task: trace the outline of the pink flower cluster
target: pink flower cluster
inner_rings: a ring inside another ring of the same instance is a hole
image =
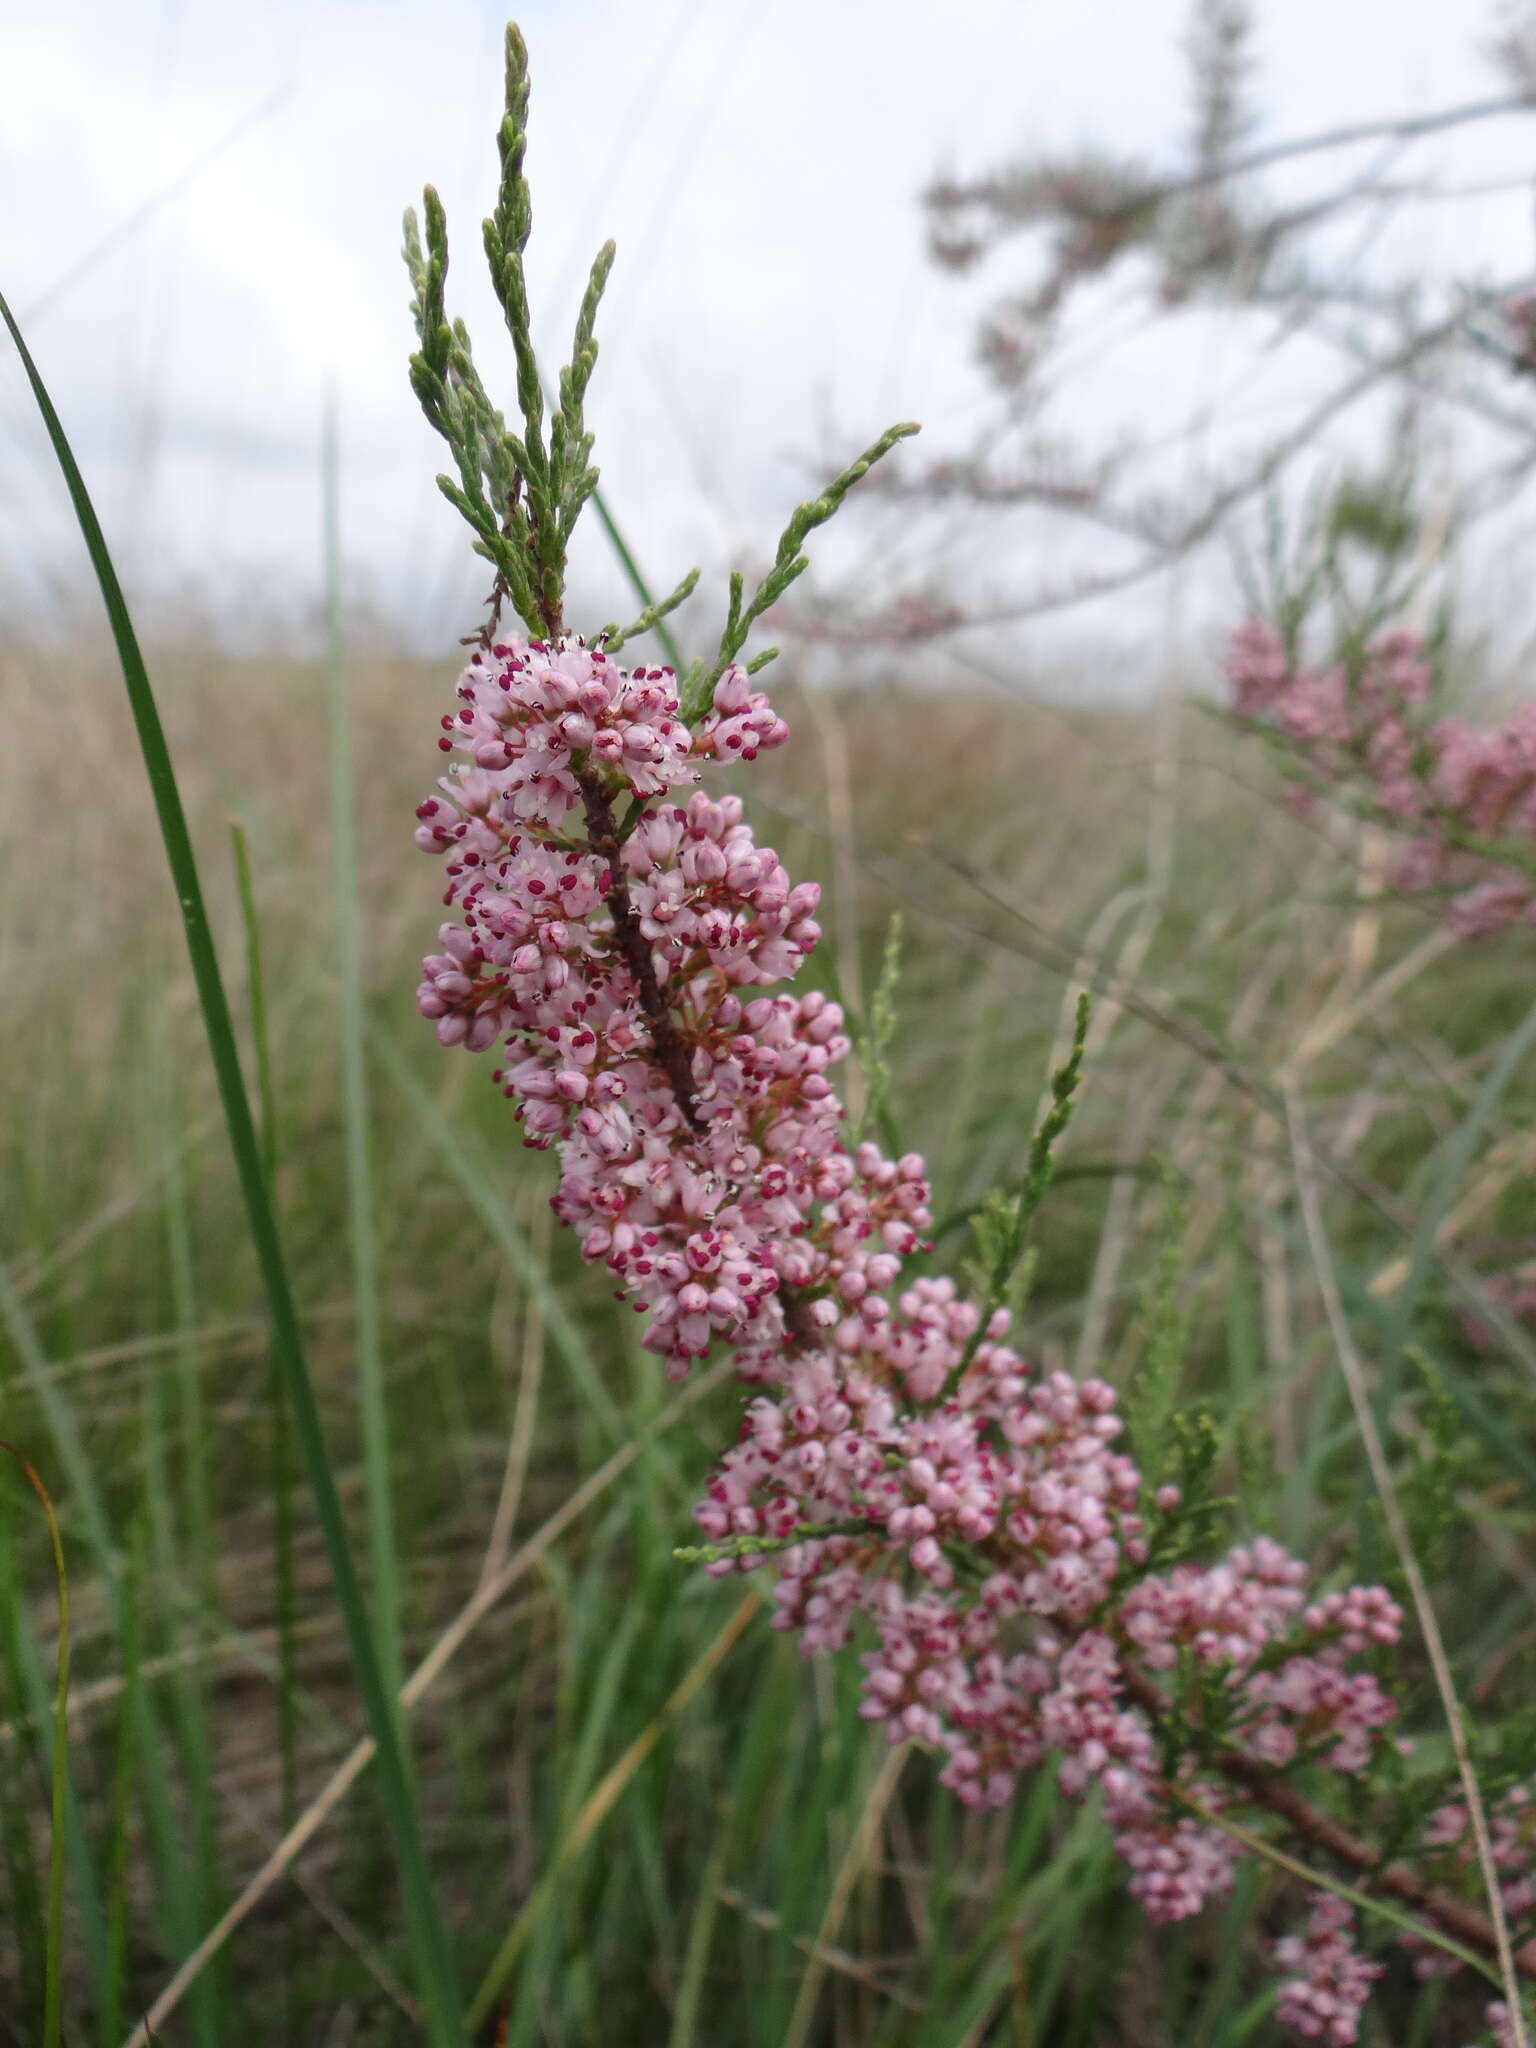
[[[1499,1887],[1506,1917],[1512,1929],[1528,1925],[1536,1915],[1536,1790],[1530,1783],[1517,1783],[1507,1790],[1488,1815],[1494,1865],[1499,1874]],[[1475,1861],[1468,1811],[1459,1800],[1439,1808],[1431,1817],[1423,1837],[1426,1866],[1455,1880],[1475,1874]],[[1440,1974],[1445,1958],[1427,1950],[1418,1956],[1418,1968],[1423,1975]]]
[[[1486,2008],[1485,2015],[1494,2048],[1517,2048],[1517,2039],[1509,2007],[1504,2001],[1495,2001]]]
[[[1374,637],[1358,661],[1315,668],[1294,662],[1279,629],[1256,615],[1245,620],[1232,635],[1225,667],[1233,712],[1276,733],[1289,745],[1308,775],[1296,792],[1304,802],[1328,785],[1351,806],[1406,835],[1391,879],[1404,893],[1441,892],[1452,928],[1469,937],[1536,922],[1536,706],[1526,706],[1500,727],[1483,731],[1457,719],[1433,719],[1428,711],[1432,669],[1423,637],[1410,628],[1392,628]],[[1527,865],[1499,857],[1501,845]]]
[[[1276,2012],[1281,2022],[1305,2038],[1325,2041],[1335,2048],[1347,2048],[1357,2040],[1360,2013],[1370,1997],[1372,1985],[1383,1973],[1382,1966],[1365,1959],[1352,1944],[1353,1909],[1339,1897],[1324,1894],[1311,1911],[1304,1934],[1286,1936],[1276,1944],[1276,1963],[1290,1974],[1282,1981]]]
[[[867,1188],[838,1144],[838,1108],[824,1070],[847,1052],[840,1010],[822,997],[759,994],[792,974],[818,939],[816,884],[793,886],[774,852],[756,845],[735,797],[651,804],[668,787],[696,781],[699,760],[750,759],[788,731],[740,668],[727,669],[696,735],[683,726],[671,670],[628,670],[574,637],[553,645],[515,640],[475,654],[459,684],[460,711],[444,719],[441,746],[469,756],[418,809],[417,844],[447,857],[445,902],[460,912],[425,963],[417,1001],[445,1044],[480,1050],[502,1040],[510,1055],[495,1077],[517,1105],[528,1144],[560,1147],[562,1174],[555,1210],[649,1317],[645,1342],[680,1372],[715,1339],[772,1349],[785,1335],[781,1286],[807,1283],[821,1258],[848,1298],[890,1276],[856,1240],[858,1218],[904,1245],[916,1240],[903,1212],[922,1208],[905,1187]],[[803,1252],[797,1241],[818,1202],[842,1212],[823,1235],[848,1241],[840,1254]],[[645,983],[647,966],[676,1042],[675,1072],[669,1074]],[[614,802],[644,805],[621,840]]]
[[[716,1574],[775,1568],[776,1621],[812,1652],[840,1650],[861,1619],[875,1643],[864,1657],[863,1713],[895,1742],[914,1740],[941,1753],[943,1781],[967,1804],[996,1808],[1048,1761],[1069,1797],[1097,1793],[1134,1892],[1157,1921],[1183,1919],[1230,1886],[1237,1847],[1219,1824],[1263,1773],[1360,1774],[1385,1739],[1395,1708],[1364,1660],[1398,1640],[1400,1611],[1379,1587],[1308,1596],[1303,1566],[1263,1537],[1208,1565],[1157,1562],[1182,1506],[1177,1487],[1150,1488],[1127,1451],[1113,1387],[1034,1370],[1009,1342],[1009,1314],[963,1300],[952,1280],[904,1271],[931,1225],[924,1161],[850,1139],[830,1074],[850,1049],[841,1010],[822,995],[783,990],[818,939],[816,886],[793,883],[773,850],[756,845],[737,798],[686,789],[709,763],[750,759],[787,737],[783,722],[741,668],[727,668],[691,730],[670,669],[621,667],[601,646],[507,637],[471,659],[439,743],[460,759],[418,812],[417,844],[445,858],[450,921],[425,966],[417,1000],[445,1045],[503,1049],[495,1074],[533,1147],[559,1149],[557,1215],[647,1321],[645,1342],[677,1377],[719,1342],[751,1392],[737,1442],[721,1456],[695,1514]],[[1294,1974],[1281,2001],[1298,2029],[1339,2042],[1371,1979],[1325,1904],[1281,1955]],[[1253,632],[1245,703],[1279,704],[1287,684]],[[1382,651],[1383,696],[1403,695],[1412,650]],[[1348,742],[1325,706],[1317,729],[1331,746]]]
[[[1187,1801],[1220,1810],[1231,1796],[1206,1778],[1210,1742],[1277,1769],[1307,1758],[1346,1774],[1362,1770],[1396,1711],[1371,1674],[1352,1666],[1362,1652],[1397,1641],[1401,1614],[1380,1588],[1355,1588],[1308,1604],[1302,1567],[1268,1539],[1234,1549],[1215,1566],[1150,1570],[1150,1525],[1179,1506],[1175,1489],[1148,1504],[1139,1469],[1115,1444],[1123,1426],[1107,1383],[1033,1374],[1006,1342],[1007,1316],[1000,1311],[966,1363],[977,1312],[955,1300],[951,1282],[922,1280],[906,1291],[857,1352],[796,1353],[783,1362],[775,1395],[751,1403],[740,1441],[722,1459],[696,1517],[709,1538],[787,1536],[808,1527],[828,1532],[778,1554],[777,1625],[800,1631],[807,1651],[840,1648],[861,1608],[875,1625],[879,1646],[866,1656],[863,1712],[894,1740],[917,1739],[944,1755],[943,1781],[970,1805],[998,1807],[1050,1756],[1069,1796],[1097,1788],[1135,1892],[1155,1919],[1182,1919],[1227,1888],[1235,1860],[1229,1836],[1189,1816]],[[1208,1673],[1216,1705],[1195,1718],[1170,1754],[1159,1675]],[[934,1407],[911,1395],[905,1362],[916,1351],[929,1386],[961,1370],[953,1396]],[[753,1550],[712,1564],[714,1572],[757,1569],[766,1560]]]

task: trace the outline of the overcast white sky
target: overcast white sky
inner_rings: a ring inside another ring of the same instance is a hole
[[[477,226],[492,191],[503,0],[57,0],[45,10],[6,0],[0,94],[0,283],[25,325],[135,592],[217,588],[233,608],[302,607],[317,585],[319,424],[327,379],[339,389],[349,586],[429,639],[462,625],[485,579],[431,482],[440,458],[404,381],[409,332],[398,252],[399,213],[428,177],[443,191],[457,260],[449,298],[470,315],[487,367],[503,360],[479,275]],[[1185,118],[1176,0],[646,0],[526,0],[520,15],[533,53],[534,310],[556,353],[592,250],[610,232],[620,245],[592,408],[607,492],[657,582],[771,536],[819,451],[851,451],[896,417],[923,419],[930,453],[969,441],[982,411],[968,344],[974,306],[1007,278],[1005,265],[962,287],[927,264],[917,194],[937,166],[975,172],[1018,147],[1092,140],[1166,157]],[[1476,44],[1492,17],[1464,0],[1270,0],[1259,39],[1270,133],[1443,104],[1497,89]],[[0,588],[70,573],[78,549],[24,389],[8,356],[0,368]],[[1084,387],[1080,403],[1141,422],[1193,403],[1192,367],[1164,359],[1153,374],[1118,364]],[[1528,202],[1456,226],[1455,262],[1513,273],[1530,266]],[[153,195],[246,122],[243,132],[81,275],[75,268]],[[587,573],[609,596],[612,576],[589,553]]]

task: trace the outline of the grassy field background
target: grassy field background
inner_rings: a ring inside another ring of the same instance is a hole
[[[437,926],[437,871],[409,845],[453,660],[402,662],[352,634],[345,670],[356,816],[355,885],[336,861],[325,663],[224,653],[192,626],[148,651],[190,810],[253,1087],[266,1096],[277,1201],[341,1485],[363,1554],[388,1504],[374,1619],[408,1675],[430,1660],[408,1716],[425,1834],[468,1993],[501,1951],[506,2042],[1193,2048],[1276,2041],[1263,1947],[1285,1915],[1272,1875],[1248,1869],[1226,1911],[1154,1936],[1128,1898],[1103,1831],[1041,1781],[1000,1816],[966,1816],[919,1752],[887,1753],[857,1718],[857,1659],[808,1666],[768,1625],[751,1581],[711,1582],[673,1560],[709,1460],[732,1434],[741,1396],[712,1368],[677,1394],[548,1220],[552,1162],[523,1151],[484,1062],[442,1053],[413,1011],[414,966]],[[1403,1349],[1421,1347],[1467,1430],[1436,1570],[1447,1636],[1472,1705],[1518,1698],[1533,1674],[1533,1336],[1474,1343],[1469,1288],[1530,1256],[1536,1071],[1516,1040],[1533,1003],[1528,933],[1452,950],[1423,913],[1382,896],[1379,845],[1300,824],[1275,805],[1270,769],[1179,694],[1146,713],[1035,704],[1001,688],[927,695],[896,650],[878,684],[806,695],[790,661],[776,683],[795,737],[744,786],[761,837],[826,887],[827,939],[811,973],[862,1009],[899,909],[905,935],[890,1099],[902,1140],[931,1159],[941,1267],[961,1269],[970,1208],[1016,1174],[1080,984],[1100,987],[1083,1100],[1036,1234],[1041,1260],[1025,1338],[1035,1357],[1129,1382],[1146,1344],[1154,1277],[1172,1239],[1187,1335],[1179,1399],[1212,1403],[1235,1530],[1268,1530],[1326,1571],[1362,1546],[1366,1574],[1389,1571],[1303,1239],[1277,1090],[1295,1089],[1319,1156],[1339,1278],[1406,1476],[1423,1467],[1431,1399]],[[90,621],[0,646],[0,1348],[5,1433],[44,1473],[64,1525],[75,1625],[68,1900],[68,2040],[119,2045],[222,1912],[237,1922],[155,2033],[163,2043],[406,2043],[419,2038],[395,1871],[368,1772],[335,1788],[362,1732],[324,1557],[274,1392],[261,1304],[147,792],[108,643]],[[5,1479],[0,1527],[0,2040],[39,2039],[55,1604],[42,1521],[21,1479]],[[1395,1978],[1365,2039],[1410,2048],[1472,2039],[1478,2004]],[[386,1389],[387,1459],[365,1428],[369,1359]],[[296,1820],[310,1830],[292,1866],[249,1883]],[[231,823],[248,846],[254,922],[241,914]]]

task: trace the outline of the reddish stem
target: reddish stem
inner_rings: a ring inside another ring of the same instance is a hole
[[[1498,1952],[1493,1923],[1473,1905],[1427,1882],[1405,1863],[1384,1863],[1369,1842],[1311,1803],[1278,1774],[1242,1752],[1221,1749],[1208,1759],[1213,1768],[1244,1792],[1253,1803],[1276,1815],[1293,1831],[1359,1877],[1367,1879],[1437,1922],[1443,1930],[1493,1958]],[[1159,1719],[1166,1714],[1167,1700],[1152,1678],[1126,1661],[1120,1666],[1126,1690],[1150,1718]],[[1536,1940],[1529,1940],[1514,1953],[1521,1975],[1536,1981]]]
[[[639,993],[640,1003],[650,1028],[655,1057],[671,1087],[685,1119],[696,1138],[704,1134],[694,1095],[690,1050],[658,983],[651,948],[629,894],[622,859],[622,843],[609,798],[599,777],[589,769],[574,771],[584,804],[588,845],[606,864],[610,881],[604,899],[613,917],[617,943]]]

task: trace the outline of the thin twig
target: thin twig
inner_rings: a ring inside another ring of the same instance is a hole
[[[319,1918],[331,1928],[345,1947],[351,1951],[388,1998],[419,2032],[423,2022],[423,2009],[396,1976],[375,1944],[318,1881],[302,1870],[292,1872],[293,1882]],[[226,1797],[250,1833],[259,1838],[264,1831],[262,1820],[253,1809],[253,1803],[226,1787]]]
[[[803,2048],[813,2019],[826,1967],[823,1957],[838,1933],[854,1888],[864,1870],[911,1747],[904,1743],[889,1752],[868,1794],[862,1812],[836,1874],[817,1934],[810,1965],[802,1977],[782,2048]]]
[[[1411,1595],[1448,1728],[1487,1899],[1496,1952],[1509,2006],[1512,2048],[1529,2048],[1516,1966],[1485,1807],[1471,1757],[1464,1718],[1432,1601],[1403,1515],[1373,1411],[1365,1375],[1342,1308],[1322,1218],[1316,1178],[1300,1105],[1293,1089],[1285,1091],[1287,1123],[1304,1225],[1323,1305],[1381,1506]]]
[[[1536,104],[1524,93],[1476,100],[1411,116],[1379,117],[1269,144],[1161,183],[1153,196],[1156,203],[1292,159],[1376,141],[1403,142],[1506,115],[1536,112]]]
[[[875,1968],[841,1947],[823,1944],[808,1935],[792,1935],[790,1942],[823,1968],[845,1976],[865,1986],[909,2012],[920,2013],[927,2010],[923,2002],[912,1997],[897,1986],[886,1983]],[[749,1900],[734,1886],[721,1886],[717,1895],[721,1902],[739,1913],[752,1924],[766,1932],[777,1933],[782,1925],[781,1916]]]
[[[1378,1915],[1479,1972],[1495,1984],[1500,1981],[1483,1957],[1421,1920],[1416,1920],[1384,1900],[1376,1898],[1296,1859],[1264,1838],[1176,1786],[1171,1795],[1196,1818],[1226,1834],[1250,1852],[1312,1888],[1331,1892],[1361,1911]]]
[[[517,1399],[500,1492],[480,1576],[482,1585],[505,1564],[519,1509],[532,1445],[544,1356],[544,1322],[542,1298],[536,1291],[528,1293],[523,1323]],[[547,1259],[551,1222],[551,1209],[534,1194],[535,1210],[529,1237],[533,1254],[542,1265]]]

